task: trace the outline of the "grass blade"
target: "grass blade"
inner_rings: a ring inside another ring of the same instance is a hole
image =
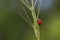
[[[19,15],[31,26],[33,25],[25,18],[27,17],[24,17],[20,12]]]
[[[37,19],[39,18],[40,8],[41,8],[42,0],[40,0],[40,4],[38,8]]]
[[[24,7],[23,8],[23,9],[27,18],[31,24],[32,24],[32,23],[29,17],[28,16],[28,15]]]

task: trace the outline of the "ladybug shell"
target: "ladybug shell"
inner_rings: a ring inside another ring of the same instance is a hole
[[[42,25],[42,20],[40,19],[38,19],[37,22],[39,26]]]

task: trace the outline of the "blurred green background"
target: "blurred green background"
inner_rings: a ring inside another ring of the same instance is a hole
[[[33,23],[33,21],[32,18],[30,13],[31,13],[19,0],[0,0],[0,40],[36,40],[35,37],[35,35],[32,27],[18,14],[21,13],[24,15],[25,15],[23,11],[22,6],[23,6],[27,9],[25,10],[30,12],[28,12],[29,17]],[[42,8],[40,12],[40,17],[43,21],[43,25],[40,27],[41,35],[41,40],[60,40],[60,0],[54,0],[53,3],[54,1],[53,5],[54,3],[53,7],[51,4],[51,8],[46,9],[45,7],[45,10],[42,6],[43,10]],[[35,8],[37,9],[37,7]],[[43,3],[44,3],[44,2],[43,1]],[[45,5],[46,7],[46,4]],[[38,10],[36,10],[36,11],[37,11]]]

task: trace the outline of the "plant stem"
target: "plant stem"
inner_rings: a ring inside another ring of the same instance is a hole
[[[31,7],[24,2],[24,0],[21,0],[21,1],[31,12],[33,20],[34,21],[32,27],[33,27],[36,38],[36,40],[40,40],[40,37],[39,26],[37,23],[37,19],[35,10],[35,6],[36,2],[34,5],[34,0],[31,0],[32,6]],[[39,9],[38,11],[38,17],[39,15]],[[27,0],[26,2],[28,3]],[[36,1],[37,3],[37,0]]]
[[[39,27],[36,22],[35,24],[34,22],[33,27],[35,33],[36,39],[36,40],[40,40],[40,36]]]
[[[33,27],[36,38],[36,40],[40,40],[40,37],[39,26],[37,23],[37,19],[34,7],[32,7],[32,10],[31,10],[34,23],[33,22]]]

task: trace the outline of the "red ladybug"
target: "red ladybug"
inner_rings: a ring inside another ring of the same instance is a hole
[[[40,19],[38,19],[37,22],[39,26],[42,25],[42,20]]]

